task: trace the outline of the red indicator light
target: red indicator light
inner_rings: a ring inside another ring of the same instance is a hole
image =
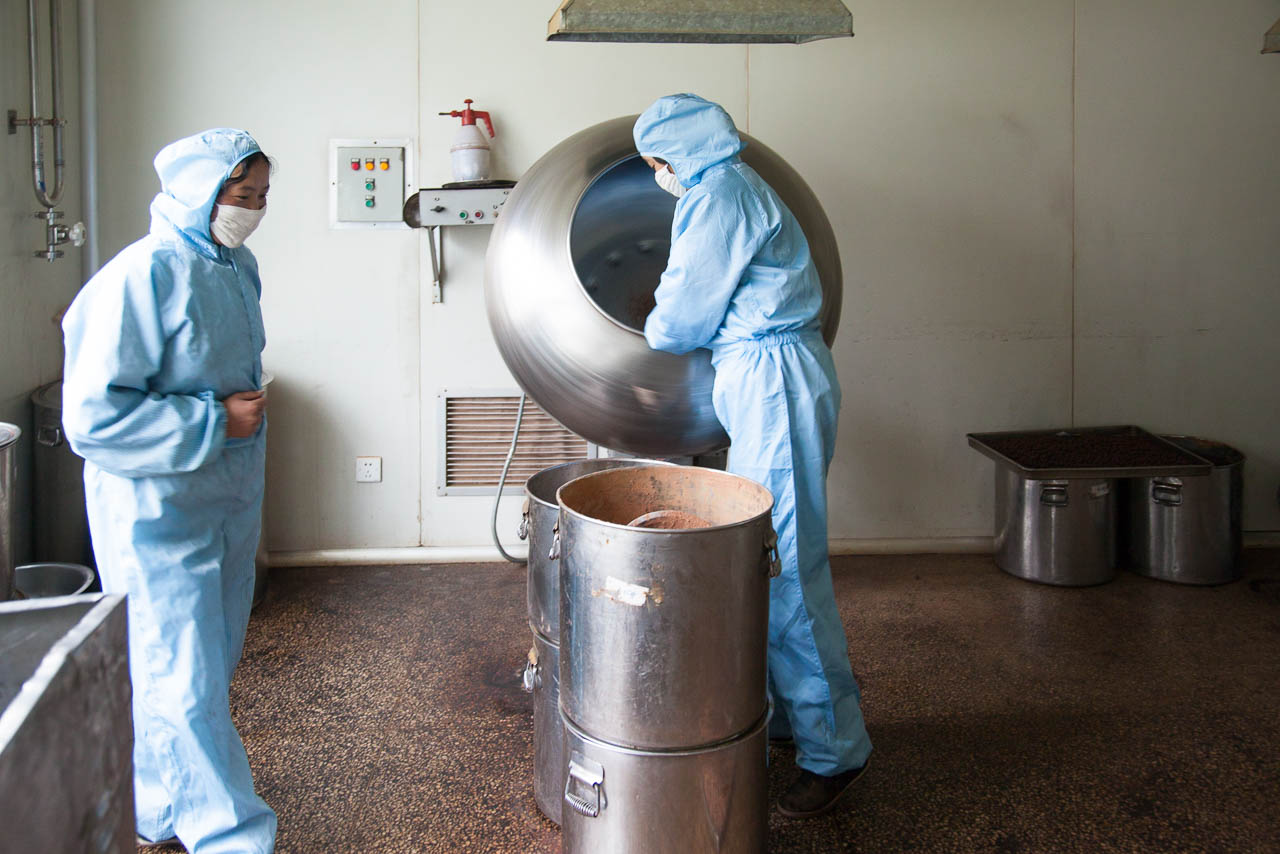
[[[360,169],[360,163],[359,159],[350,159],[350,166],[351,170],[356,171]]]

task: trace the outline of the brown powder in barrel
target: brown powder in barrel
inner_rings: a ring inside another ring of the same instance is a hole
[[[1176,466],[1204,464],[1195,457],[1152,437],[1138,433],[1076,432],[1064,431],[1056,433],[1030,434],[982,438],[983,443],[1023,468],[1036,469],[1111,468]]]
[[[647,513],[631,521],[627,526],[655,529],[693,529],[710,527],[710,522],[694,514],[676,510],[659,510]]]

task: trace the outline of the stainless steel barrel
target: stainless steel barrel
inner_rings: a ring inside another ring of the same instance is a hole
[[[763,854],[767,843],[767,715],[748,732],[728,742],[686,751],[639,751],[616,746],[595,738],[566,721],[566,755],[568,762],[563,789],[562,837],[564,854]]]
[[[562,790],[565,777],[564,733],[559,710],[559,645],[547,639],[535,630],[524,677],[524,689],[532,694],[534,703],[534,792],[536,805],[544,815],[558,825],[561,821]]]
[[[995,562],[1004,571],[1027,580],[1062,586],[1088,586],[1110,581],[1116,573],[1116,501],[1114,480],[1089,478],[1050,480],[1028,479],[1009,467],[996,466],[996,505]]]
[[[1135,572],[1158,579],[1187,584],[1206,585],[1223,584],[1240,578],[1241,572],[1243,477],[1244,455],[1230,446],[1193,437],[1165,436],[1169,440],[1214,464],[1208,476],[1137,478],[1131,482],[1126,510],[1128,526],[1128,563]]]
[[[561,569],[561,706],[564,716],[595,738],[615,745],[643,749],[670,749],[702,746],[734,738],[753,727],[766,710],[765,666],[770,572],[776,570],[776,547],[770,519],[772,497],[766,488],[745,478],[704,468],[652,466],[604,471],[574,480],[559,489]],[[703,519],[709,526],[695,529],[660,529],[628,526],[632,521],[658,510],[676,511]]]
[[[528,614],[533,630],[559,643],[559,564],[548,557],[559,512],[556,495],[560,487],[574,479],[600,471],[642,465],[668,465],[660,461],[626,458],[598,458],[579,460],[546,468],[529,478],[526,483],[526,501],[520,528],[520,538],[528,540]]]
[[[526,481],[526,500],[518,535],[529,542],[527,593],[529,620],[535,638],[525,676],[525,688],[534,694],[534,753],[535,799],[541,811],[554,822],[560,823],[561,789],[564,777],[563,735],[559,709],[559,562],[549,557],[559,510],[555,495],[561,486],[581,476],[611,469],[649,465],[669,465],[661,461],[626,458],[599,458],[579,460],[548,467]]]
[[[522,388],[561,424],[598,445],[642,455],[679,456],[702,454],[729,443],[712,409],[711,392],[714,373],[706,349],[679,356],[650,349],[640,331],[668,256],[675,199],[657,186],[635,148],[632,132],[635,117],[622,117],[590,127],[556,145],[525,172],[505,204],[490,241],[486,259],[485,288],[487,315],[502,358]],[[833,340],[840,316],[842,273],[834,232],[814,194],[795,170],[760,141],[742,133],[746,145],[741,158],[758,171],[792,211],[804,232],[823,288],[822,329],[829,344]]]
[[[12,598],[15,560],[13,533],[16,468],[15,452],[22,431],[15,425],[0,421],[0,603]]]

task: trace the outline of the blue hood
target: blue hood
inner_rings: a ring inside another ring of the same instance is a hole
[[[706,168],[733,159],[745,147],[732,120],[721,106],[691,94],[663,96],[642,113],[634,127],[633,134],[637,149],[641,155],[660,158],[670,164],[682,185],[688,187],[696,186]]]
[[[225,180],[239,163],[247,157],[261,150],[257,142],[245,131],[228,128],[214,128],[169,144],[155,158],[154,165],[161,182],[162,192],[155,197],[151,206],[153,233],[159,221],[167,224],[207,254],[218,257],[218,245],[213,242],[210,232],[210,218],[215,200]]]

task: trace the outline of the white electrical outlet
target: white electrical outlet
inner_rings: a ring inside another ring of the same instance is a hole
[[[382,481],[382,458],[378,456],[357,456],[356,461],[356,483],[376,483]]]

